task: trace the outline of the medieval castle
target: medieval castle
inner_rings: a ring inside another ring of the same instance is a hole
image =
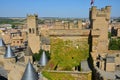
[[[53,25],[49,28],[46,30],[38,26],[38,16],[36,15],[27,15],[27,19],[28,35],[28,44],[27,51],[28,49],[30,50],[25,53],[23,53],[24,58],[24,62],[26,63],[30,60],[32,63],[32,54],[28,53],[26,53],[30,51],[31,48],[31,52],[34,53],[38,53],[40,49],[49,50],[50,52],[50,45],[49,38],[60,38],[60,39],[73,41],[73,42],[75,46],[79,45],[80,44],[75,42],[78,41],[82,43],[84,42],[88,44],[90,49],[90,55],[93,61],[93,65],[92,62],[89,62],[90,65],[92,65],[92,71],[96,74],[92,74],[97,76],[96,80],[114,80],[118,79],[115,77],[120,75],[119,74],[117,71],[119,71],[120,61],[120,51],[118,51],[108,50],[109,41],[108,36],[108,27],[110,18],[111,8],[110,6],[106,6],[105,8],[99,9],[98,10],[96,6],[92,6],[89,10],[89,14],[90,24],[89,29],[87,26],[87,28],[82,25],[82,21],[80,20],[72,22],[66,21],[55,21]],[[4,55],[4,51],[3,51],[0,59],[3,62],[5,69],[9,71],[9,80],[19,80],[22,78],[22,80],[25,80],[23,76],[23,73],[25,69],[24,68],[25,64],[21,64],[21,62],[16,62],[15,57],[9,57],[8,59],[8,55],[4,58],[5,57],[1,57]],[[46,40],[43,44],[42,40],[44,37]],[[2,46],[0,49],[2,50],[6,49]],[[27,66],[31,66],[31,62],[30,64],[29,62]],[[42,34],[47,33],[47,36],[46,36]],[[17,77],[13,76],[15,73]],[[77,78],[74,80],[78,80]],[[86,80],[90,80],[92,79],[88,79]],[[24,74],[28,74],[26,73],[24,73]],[[20,79],[16,79],[19,78],[21,78]],[[39,79],[34,79],[37,80]],[[8,62],[9,60],[9,64]],[[72,72],[71,74],[73,74]],[[19,68],[21,69],[18,69]]]

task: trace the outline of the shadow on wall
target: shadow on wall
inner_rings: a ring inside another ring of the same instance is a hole
[[[0,80],[9,80],[5,78],[6,77],[0,76]]]
[[[115,75],[116,77],[116,79],[120,79],[120,76]]]

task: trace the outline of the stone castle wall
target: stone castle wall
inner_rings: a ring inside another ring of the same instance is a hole
[[[92,75],[91,71],[85,72],[79,72],[67,71],[48,71],[48,72],[56,74],[58,74],[58,75],[62,73],[63,74],[70,75],[75,78],[73,79],[75,80],[92,80],[91,74]],[[72,79],[71,78],[71,80],[72,80]]]

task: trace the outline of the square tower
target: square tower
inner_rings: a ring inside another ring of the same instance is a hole
[[[27,15],[27,20],[28,34],[28,44],[30,47],[33,53],[38,53],[38,52],[40,49],[40,38],[38,28],[38,16],[34,14],[35,15]]]
[[[90,15],[91,26],[90,24],[91,29],[92,43],[92,52],[96,52],[103,53],[107,51],[108,49],[108,26],[110,18],[110,14],[111,8],[110,6],[106,6],[106,7],[101,9],[97,9],[96,6],[92,6],[92,8],[90,8],[90,13],[89,17]]]

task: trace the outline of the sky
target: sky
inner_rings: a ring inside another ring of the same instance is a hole
[[[67,17],[80,18],[87,18],[89,15],[89,8],[91,7],[90,2],[92,0],[0,0],[0,17],[26,17],[27,14],[38,14],[39,17],[62,17],[69,18]],[[107,5],[112,6],[111,15],[111,17],[120,17],[120,0],[95,0],[94,5],[94,6],[98,6],[96,7],[101,8],[107,6]]]

